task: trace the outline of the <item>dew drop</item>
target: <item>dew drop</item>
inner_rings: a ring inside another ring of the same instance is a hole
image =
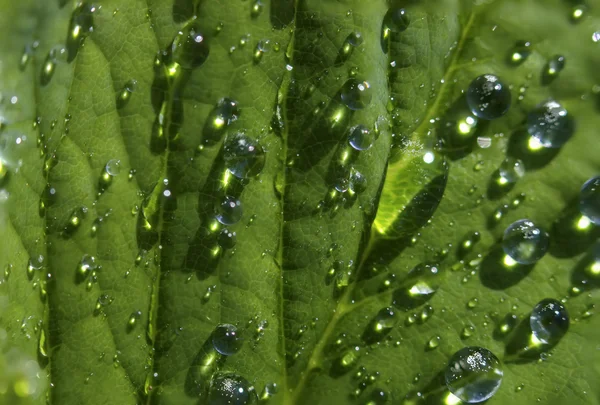
[[[133,329],[139,320],[141,319],[142,313],[139,309],[131,314],[128,320],[127,325],[129,330]]]
[[[461,339],[465,340],[469,338],[474,335],[475,331],[475,327],[471,325],[464,327],[461,332]]]
[[[83,220],[87,214],[88,210],[86,207],[80,207],[73,210],[64,228],[63,235],[68,237],[74,233],[80,227]]]
[[[351,78],[346,81],[341,90],[340,96],[343,104],[352,110],[360,110],[366,108],[371,103],[372,97],[372,90],[370,84],[366,81],[360,80],[355,78]]]
[[[91,5],[87,2],[83,2],[78,5],[76,9],[72,13],[68,29],[66,44],[68,55],[68,60],[69,62],[73,61],[88,34],[93,31],[94,25],[94,18],[93,14],[97,10],[95,6]]]
[[[427,350],[432,350],[436,349],[439,345],[440,344],[441,338],[440,336],[434,336],[427,342],[426,347]]]
[[[496,119],[504,115],[508,110],[511,104],[511,94],[509,88],[496,76],[492,74],[484,74],[474,79],[471,83],[468,88],[466,97],[467,103],[472,113],[479,118],[487,120],[491,120]]]
[[[596,225],[600,225],[600,176],[595,176],[585,182],[581,189],[579,203],[580,212]]]
[[[368,128],[363,125],[358,125],[351,128],[348,139],[350,145],[356,150],[361,151],[369,149],[372,145],[374,141],[374,135]]]
[[[227,169],[236,177],[243,179],[252,177],[258,175],[263,169],[265,162],[265,153],[263,148],[257,141],[250,138],[240,132],[230,135],[226,137],[224,148],[224,159]]]
[[[252,405],[258,402],[258,398],[253,386],[244,378],[234,373],[216,373],[211,378],[208,396],[208,405]]]
[[[205,62],[208,57],[210,48],[204,35],[202,34],[197,22],[193,22],[185,27],[177,33],[168,49],[165,61],[167,65],[174,63],[187,70],[198,68]]]
[[[226,196],[223,200],[218,206],[216,212],[216,218],[221,224],[226,225],[232,225],[238,222],[242,218],[243,212],[241,202],[237,199],[231,196]]]
[[[78,279],[83,280],[87,278],[90,273],[98,268],[95,257],[87,254],[85,254],[80,261],[77,270],[77,275]]]
[[[365,176],[357,170],[351,167],[349,178],[349,182],[348,187],[351,192],[356,194],[361,193],[366,190],[367,186],[367,180]]]
[[[394,293],[394,299],[393,304],[398,307],[406,309],[415,307],[424,303],[432,297],[440,286],[440,271],[437,265],[425,264],[421,263],[413,268],[409,273],[398,289]]]
[[[508,183],[514,183],[516,182],[525,175],[525,167],[522,161],[519,159],[511,157],[506,157],[508,158],[504,159],[499,168],[499,174],[504,181]]]
[[[237,237],[236,233],[231,231],[227,229],[222,229],[219,234],[218,239],[218,244],[224,249],[231,249],[236,246],[237,241]]]
[[[567,311],[562,303],[554,299],[544,299],[535,306],[530,316],[530,325],[533,335],[540,341],[545,344],[556,344],[566,333],[569,327],[570,319]]]
[[[559,103],[553,100],[549,100],[535,107],[527,116],[527,129],[530,135],[536,138],[542,146],[549,148],[558,148],[568,141],[574,131],[574,122],[568,114],[567,110]]]
[[[525,41],[521,40],[516,42],[516,43],[510,52],[509,57],[509,63],[516,66],[521,64],[528,58],[531,53],[532,49],[530,41]]]
[[[251,5],[251,17],[253,18],[257,18],[262,12],[264,8],[264,6],[262,0],[254,0]]]
[[[261,393],[260,398],[261,402],[267,401],[275,395],[276,395],[278,391],[278,387],[276,383],[267,383]]]
[[[409,15],[405,9],[401,8],[393,7],[388,10],[385,15],[383,19],[382,26],[382,43],[389,45],[390,37],[392,33],[399,33],[404,31],[408,28],[410,24],[410,20]]]
[[[496,330],[496,334],[500,336],[505,336],[511,333],[518,324],[518,317],[512,313],[508,313],[497,326]]]
[[[396,314],[394,309],[390,307],[387,307],[380,310],[373,320],[373,332],[380,335],[388,333],[396,324]]]
[[[504,252],[511,258],[518,263],[527,265],[535,263],[543,257],[548,250],[550,238],[548,234],[542,229],[537,226],[531,221],[527,219],[522,219],[513,223],[507,227],[504,233],[502,245]]]
[[[116,102],[117,108],[122,108],[127,105],[131,97],[137,86],[137,80],[128,80],[123,87],[119,93],[117,97],[117,101]]]
[[[574,5],[571,11],[570,17],[572,22],[576,23],[580,22],[587,12],[587,8],[584,4]]]
[[[500,362],[494,354],[485,348],[471,346],[458,350],[451,358],[445,372],[445,381],[449,391],[462,401],[469,403],[477,403],[482,402],[492,397],[500,387],[502,381],[503,373]]]
[[[215,350],[221,354],[227,356],[237,353],[241,349],[243,342],[239,335],[238,330],[234,325],[228,324],[222,324],[217,326],[212,335],[212,343]]]
[[[547,84],[551,83],[559,74],[563,70],[565,66],[566,60],[564,56],[560,55],[555,55],[551,58],[550,58],[546,64],[542,73],[542,83]]]

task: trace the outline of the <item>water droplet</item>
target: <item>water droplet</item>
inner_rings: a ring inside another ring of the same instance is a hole
[[[86,207],[81,207],[72,211],[72,212],[64,228],[63,235],[67,237],[73,234],[80,226],[88,211]]]
[[[517,326],[518,322],[518,317],[512,313],[508,313],[497,326],[496,331],[496,335],[502,337],[508,335]]]
[[[473,309],[477,307],[478,303],[478,299],[476,298],[471,298],[467,303],[467,308],[469,309]]]
[[[469,233],[463,240],[460,245],[460,255],[463,256],[470,252],[476,244],[480,241],[481,237],[480,233],[478,231],[474,231],[470,233]]]
[[[363,109],[369,105],[372,99],[372,90],[369,83],[355,78],[351,78],[346,81],[341,90],[340,96],[343,103],[345,105],[352,110],[359,110]]]
[[[551,58],[550,58],[546,64],[542,73],[542,83],[547,84],[551,83],[565,67],[566,60],[564,56],[560,55],[555,55]]]
[[[387,307],[380,310],[373,320],[373,332],[380,335],[388,333],[395,325],[396,323],[396,314],[393,308]]]
[[[201,32],[198,22],[195,21],[186,26],[176,34],[171,44],[167,50],[165,57],[165,62],[169,71],[175,72],[176,70],[169,67],[168,66],[174,63],[180,66],[184,69],[191,70],[199,67],[205,62],[208,57],[210,48],[205,37]]]
[[[351,167],[349,178],[349,183],[348,187],[351,193],[361,193],[366,190],[367,186],[367,180],[365,176],[357,170]]]
[[[579,208],[580,212],[588,218],[592,222],[597,225],[600,225],[600,176],[596,176],[586,181],[582,187],[580,193]]]
[[[84,281],[90,273],[98,268],[95,257],[90,255],[85,254],[82,258],[77,268],[77,276],[80,281]]]
[[[208,405],[251,405],[258,402],[258,398],[253,386],[244,378],[234,373],[217,373],[212,376],[209,389],[208,400]]]
[[[494,354],[488,350],[484,348],[472,346],[461,349],[454,354],[451,358],[445,372],[445,378],[446,384],[451,393],[466,403],[477,403],[485,401],[494,395],[501,385],[503,374],[500,362]]]
[[[404,309],[416,307],[424,303],[432,297],[440,286],[440,279],[439,275],[440,271],[437,265],[425,264],[421,263],[413,268],[409,273],[398,289],[394,293],[394,305]]]
[[[523,219],[515,222],[508,226],[504,233],[502,245],[504,252],[511,258],[518,263],[523,264],[533,264],[542,258],[548,250],[549,244],[549,235],[542,229],[537,226],[531,221],[527,219]]]
[[[466,339],[470,338],[475,332],[475,327],[471,325],[464,327],[461,332],[461,339],[465,340]]]
[[[574,5],[571,11],[570,17],[572,22],[577,23],[581,21],[582,17],[584,17],[587,11],[587,8],[584,4]]]
[[[227,229],[222,229],[219,234],[218,239],[218,244],[224,249],[230,249],[234,247],[236,245],[237,241],[237,237],[236,232],[233,232]]]
[[[441,338],[440,336],[434,336],[427,342],[426,347],[427,350],[432,350],[436,349],[439,345],[440,344]]]
[[[473,114],[479,118],[487,120],[491,120],[496,119],[504,115],[508,110],[511,104],[511,94],[509,88],[496,76],[492,74],[484,74],[474,79],[469,86],[466,97],[467,103]]]
[[[66,46],[68,53],[68,60],[69,62],[73,61],[88,34],[93,31],[94,23],[94,19],[93,15],[96,10],[95,6],[91,5],[86,2],[81,2],[72,13],[68,29],[66,44]]]
[[[140,319],[142,315],[142,313],[140,310],[136,310],[138,311],[133,312],[130,316],[127,323],[128,329],[128,330],[132,330]]]
[[[241,179],[248,178],[258,175],[263,169],[265,162],[265,153],[263,148],[257,141],[250,138],[240,132],[230,135],[226,137],[224,149],[224,158],[227,169],[235,176]]]
[[[128,80],[123,87],[119,93],[116,102],[117,108],[123,108],[129,101],[131,97],[137,86],[137,80]]]
[[[252,18],[256,18],[262,13],[264,6],[262,1],[260,0],[254,0],[254,1],[251,6],[251,16]]]
[[[535,107],[527,116],[527,127],[529,134],[536,138],[540,142],[542,146],[549,148],[557,148],[563,145],[572,135],[575,127],[574,122],[568,114],[567,110],[559,103],[553,100],[549,100]]]
[[[540,341],[545,344],[556,344],[566,333],[569,327],[569,316],[567,311],[562,303],[554,299],[544,299],[535,306],[530,316],[530,325],[533,335]]]
[[[528,58],[531,53],[532,49],[530,41],[525,41],[521,40],[516,42],[516,43],[510,52],[509,57],[509,63],[516,66],[521,64]]]
[[[596,43],[599,42],[600,42],[600,31],[595,31],[592,35],[592,41]]]
[[[222,324],[217,326],[212,335],[212,342],[214,349],[218,351],[221,354],[227,356],[237,353],[241,348],[243,344],[243,340],[240,337],[236,326],[229,324]]]
[[[38,42],[34,42],[31,44],[26,44],[24,47],[23,52],[19,61],[19,69],[23,72],[26,68],[33,55],[35,50],[39,44]]]
[[[111,159],[106,163],[105,167],[105,171],[109,176],[114,177],[120,174],[121,169],[120,166],[120,161],[116,159]]]
[[[408,28],[410,24],[410,20],[409,15],[405,9],[401,8],[393,7],[388,10],[385,15],[383,19],[382,28],[382,37],[384,41],[389,39],[391,33],[399,33],[404,31]]]
[[[242,206],[240,201],[235,198],[230,196],[226,196],[220,204],[217,209],[216,218],[221,224],[226,225],[232,225],[238,222],[242,218],[243,212]]]
[[[267,383],[264,388],[260,396],[260,398],[261,402],[266,401],[273,397],[278,391],[278,387],[276,383]]]
[[[514,183],[516,182],[525,175],[525,167],[522,161],[519,159],[511,157],[506,157],[508,158],[504,159],[499,168],[499,173],[502,179],[508,183]]]
[[[369,149],[372,145],[374,141],[374,135],[368,128],[363,125],[358,125],[351,128],[348,139],[350,145],[356,150],[361,151]]]

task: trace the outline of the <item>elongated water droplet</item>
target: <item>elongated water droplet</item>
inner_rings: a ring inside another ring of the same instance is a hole
[[[132,330],[141,318],[142,314],[143,313],[139,310],[132,312],[129,318],[127,323],[128,329],[130,332]]]
[[[366,190],[367,186],[367,180],[365,176],[357,170],[355,168],[351,168],[349,177],[349,181],[348,188],[351,193],[357,193],[355,194],[361,193]]]
[[[509,88],[496,76],[492,74],[484,74],[474,79],[468,87],[466,98],[468,106],[474,115],[481,119],[490,120],[496,119],[504,115],[509,110],[511,103],[511,94]]]
[[[68,53],[68,60],[69,62],[73,61],[88,34],[93,31],[94,25],[94,19],[93,15],[96,11],[96,7],[86,2],[81,2],[72,13],[68,29],[67,36],[66,45]]]
[[[80,281],[84,281],[90,273],[98,268],[95,257],[90,255],[85,254],[81,259],[77,269],[77,276]]]
[[[253,386],[244,378],[234,373],[217,373],[212,376],[209,389],[208,400],[208,405],[224,405],[228,404],[235,405],[252,405],[258,402],[258,398]]]
[[[351,78],[346,81],[340,92],[342,103],[352,110],[360,110],[366,108],[371,103],[372,97],[372,90],[370,85],[367,81]]]
[[[67,237],[70,236],[80,227],[83,220],[87,214],[88,210],[86,207],[75,208],[71,214],[64,228],[63,235]]]
[[[214,349],[218,351],[221,354],[227,356],[237,353],[242,348],[243,341],[239,335],[238,329],[234,325],[228,324],[222,324],[217,326],[212,335],[212,342]]]
[[[396,322],[396,314],[394,308],[388,307],[380,310],[373,320],[373,329],[374,333],[379,334],[386,334],[395,326]]]
[[[396,7],[391,7],[386,13],[383,19],[382,24],[381,42],[384,52],[387,53],[390,45],[390,41],[392,33],[399,33],[405,31],[409,27],[410,23],[409,15],[405,9]]]
[[[544,299],[535,306],[530,316],[530,325],[533,335],[540,341],[545,344],[555,344],[565,335],[568,330],[570,321],[569,315],[566,309],[562,303],[554,299]]]
[[[502,337],[506,336],[511,333],[518,323],[518,317],[512,313],[508,313],[497,326],[496,331],[496,335]]]
[[[439,287],[441,281],[439,275],[440,271],[437,265],[431,264],[425,264],[421,263],[411,270],[399,288],[394,293],[394,299],[393,304],[401,308],[412,308],[421,305],[432,297]]]
[[[512,49],[509,54],[509,63],[516,66],[521,64],[528,58],[532,51],[531,42],[522,40],[517,42]]]
[[[176,72],[175,68],[169,65],[176,64],[182,68],[188,70],[194,69],[199,67],[205,62],[208,57],[210,49],[206,39],[202,33],[198,23],[195,21],[190,24],[186,25],[183,29],[176,34],[165,55],[165,63],[169,72]]]
[[[251,5],[251,17],[253,18],[257,18],[262,12],[264,8],[264,6],[262,0],[254,0]]]
[[[496,393],[500,386],[502,381],[503,373],[500,362],[494,354],[488,350],[484,348],[472,346],[463,348],[454,354],[451,358],[445,372],[445,378],[446,384],[451,393],[466,403],[477,403],[482,402],[490,398]]]
[[[262,170],[266,161],[264,149],[257,141],[252,139],[240,132],[230,135],[226,137],[224,148],[224,157],[225,165],[230,172],[235,176],[242,179],[252,177],[258,175]]]
[[[523,264],[533,264],[542,258],[548,250],[549,244],[549,235],[542,229],[537,226],[531,221],[527,219],[523,219],[515,222],[508,226],[504,233],[502,246],[505,253],[518,263]]]
[[[588,218],[592,222],[597,225],[600,225],[600,176],[595,176],[585,182],[581,189],[580,195],[579,206],[580,212]]]
[[[534,108],[527,116],[527,129],[530,135],[537,139],[542,146],[549,148],[558,148],[568,141],[573,134],[575,127],[574,121],[563,106],[559,103],[553,100],[548,100]]]
[[[119,93],[117,97],[117,101],[116,102],[117,108],[122,108],[127,105],[131,97],[137,86],[137,80],[128,80],[123,87]]]

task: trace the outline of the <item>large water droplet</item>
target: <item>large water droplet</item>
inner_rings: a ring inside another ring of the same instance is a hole
[[[548,344],[556,344],[566,333],[569,327],[569,316],[567,311],[562,303],[554,299],[544,299],[535,306],[530,316],[530,326],[534,336],[543,343]]]
[[[596,176],[585,182],[581,190],[580,195],[579,208],[581,213],[587,217],[592,222],[597,225],[600,225],[600,176]]]
[[[263,169],[265,162],[265,153],[263,148],[257,141],[250,138],[243,133],[239,132],[232,135],[228,135],[225,141],[224,152],[224,158],[227,169],[235,176],[242,179],[252,177],[258,175]]]
[[[466,403],[477,403],[482,402],[492,397],[500,387],[502,381],[503,373],[500,362],[494,354],[488,350],[484,348],[472,346],[463,348],[454,354],[451,358],[445,372],[445,378],[446,384],[451,393]]]
[[[534,108],[527,116],[527,127],[529,134],[536,138],[540,142],[542,146],[549,148],[557,148],[563,145],[573,134],[575,127],[574,122],[568,114],[567,110],[559,103],[553,100],[548,100]]]
[[[226,196],[217,208],[216,218],[221,224],[226,225],[232,225],[238,222],[241,218],[243,214],[243,209],[240,201],[232,196]]]
[[[363,109],[369,105],[372,99],[372,91],[369,82],[352,78],[346,81],[340,92],[342,103],[352,110],[359,110]]]
[[[491,120],[501,117],[507,112],[511,104],[511,94],[509,88],[496,76],[492,74],[484,74],[474,79],[469,86],[466,97],[467,103],[473,114],[482,119]]]
[[[358,125],[351,128],[348,139],[350,145],[355,149],[361,151],[369,149],[372,145],[374,141],[374,135],[368,128],[363,125]]]
[[[393,7],[389,9],[386,13],[384,17],[383,22],[384,37],[389,36],[389,32],[393,32],[398,33],[404,31],[408,28],[410,24],[410,20],[409,15],[404,8]],[[387,29],[388,33],[385,32]]]
[[[69,62],[73,61],[88,34],[93,31],[94,22],[93,15],[96,10],[96,7],[85,2],[79,4],[72,14],[71,17],[67,35],[66,46],[68,54],[68,60]]]
[[[208,398],[208,405],[250,405],[255,404],[258,400],[254,387],[244,378],[234,373],[216,373],[211,379]]]
[[[175,63],[188,70],[196,68],[202,65],[208,57],[209,53],[209,47],[205,36],[202,34],[197,22],[193,22],[185,27],[177,33],[167,51],[167,57],[166,61],[167,65]]]
[[[241,349],[243,342],[239,335],[237,327],[230,324],[222,324],[217,326],[212,335],[212,343],[214,348],[221,354],[227,356],[237,353]]]
[[[507,157],[501,164],[499,168],[499,174],[503,180],[509,183],[514,183],[518,181],[522,177],[525,175],[525,167],[522,161],[519,159],[511,157]]]
[[[523,219],[515,222],[508,226],[504,233],[502,246],[505,253],[518,263],[523,264],[533,264],[542,258],[548,250],[549,244],[549,236],[544,230],[537,226],[531,221],[527,219]]]

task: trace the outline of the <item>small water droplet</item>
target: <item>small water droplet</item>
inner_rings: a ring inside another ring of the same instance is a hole
[[[177,70],[172,64],[177,64],[182,68],[188,70],[194,69],[200,67],[208,58],[210,49],[208,45],[207,41],[200,28],[198,22],[193,21],[176,34],[164,57],[164,61],[167,66],[167,70],[169,74],[174,73],[176,74]]]
[[[446,384],[451,393],[463,401],[469,403],[477,403],[482,402],[490,398],[496,393],[500,386],[502,381],[503,373],[500,362],[496,356],[491,352],[484,348],[472,346],[461,349],[452,356],[445,371],[445,378]]]
[[[561,55],[555,55],[549,59],[544,68],[542,74],[542,84],[548,84],[555,80],[559,73],[564,69],[566,61],[565,57]]]
[[[440,336],[434,336],[427,342],[426,347],[427,350],[432,350],[436,349],[439,345],[440,344],[441,338]]]
[[[593,223],[600,226],[600,176],[595,176],[585,182],[580,191],[579,208],[580,212],[585,216]]]
[[[366,81],[354,78],[351,78],[346,81],[341,90],[340,96],[343,103],[347,107],[352,110],[360,110],[366,108],[371,103],[372,97],[372,90],[370,84]]]
[[[232,196],[226,196],[223,200],[218,206],[216,210],[216,218],[221,224],[226,225],[232,225],[238,222],[242,217],[243,213],[243,209],[240,201]]]
[[[461,332],[461,339],[465,340],[469,338],[474,335],[475,331],[475,327],[471,325],[468,325],[463,328]]]
[[[497,326],[496,330],[496,334],[502,337],[506,336],[512,332],[518,323],[518,316],[512,313],[508,313]]]
[[[241,179],[248,178],[258,175],[263,169],[265,162],[265,153],[263,147],[256,141],[246,136],[245,134],[239,132],[226,137],[224,148],[224,159],[227,169],[235,176]]]
[[[476,298],[471,298],[467,303],[467,308],[469,309],[473,309],[477,307],[478,303],[478,299]]]
[[[544,299],[537,304],[532,311],[530,317],[530,325],[533,335],[540,341],[545,344],[555,344],[565,335],[569,327],[570,320],[568,312],[562,303],[554,299]]]
[[[214,374],[211,379],[208,396],[208,404],[215,405],[224,405],[228,404],[237,405],[252,405],[258,402],[258,398],[253,386],[244,378],[234,373],[219,373]]]
[[[264,8],[264,6],[262,0],[254,0],[251,5],[251,17],[253,18],[257,18],[262,12]]]
[[[502,245],[504,252],[511,258],[518,263],[527,265],[535,263],[543,257],[547,251],[549,246],[549,235],[542,229],[537,226],[531,221],[527,219],[523,219],[515,222],[508,226],[504,233]]]
[[[466,97],[467,103],[472,113],[479,118],[487,120],[491,120],[496,119],[504,115],[509,110],[511,103],[511,94],[509,88],[496,76],[492,74],[484,74],[474,79],[471,83],[468,88]]]
[[[236,232],[233,232],[228,229],[222,229],[219,234],[218,239],[218,244],[224,249],[231,249],[236,245],[237,241],[237,237]]]
[[[241,348],[243,344],[243,340],[240,338],[238,330],[234,325],[228,324],[221,324],[214,329],[212,336],[212,342],[214,349],[218,351],[221,354],[227,356],[237,353]]]
[[[141,318],[142,314],[143,313],[139,310],[137,310],[130,315],[127,323],[128,329],[128,330],[132,330]]]
[[[358,125],[351,128],[349,132],[348,140],[350,145],[356,150],[361,151],[369,149],[372,145],[374,141],[374,135],[368,128],[363,125]]]

